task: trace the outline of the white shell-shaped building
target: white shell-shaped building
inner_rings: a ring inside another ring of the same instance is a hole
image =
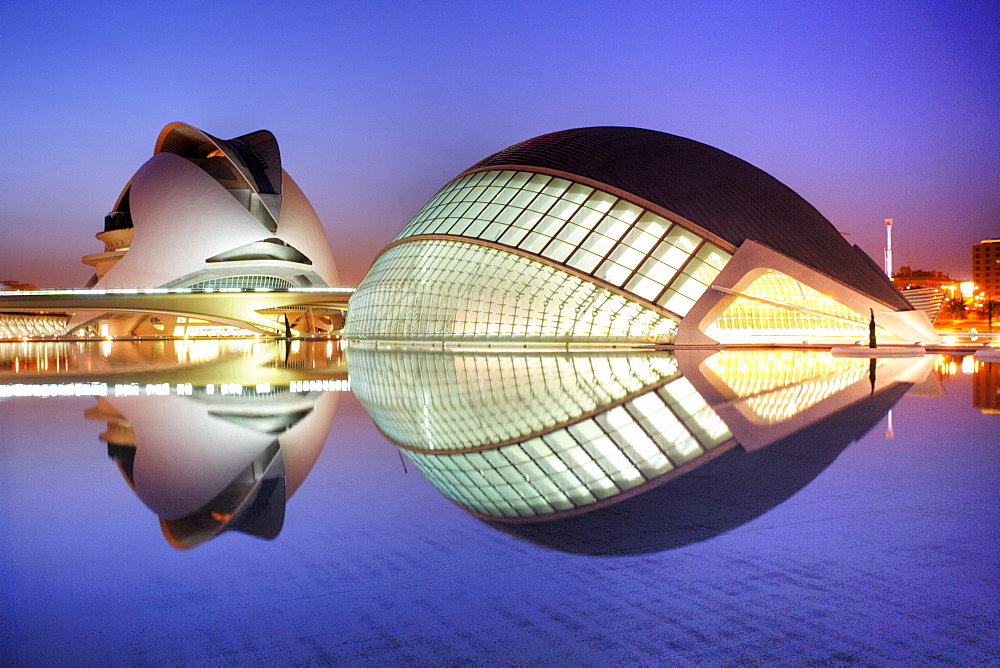
[[[224,141],[184,123],[172,123],[161,130],[151,158],[140,168],[124,188],[98,237],[105,243],[105,251],[83,257],[84,263],[95,267],[94,287],[286,288],[337,285],[338,277],[330,246],[319,219],[301,190],[282,168],[277,141],[269,131],[262,130]]]

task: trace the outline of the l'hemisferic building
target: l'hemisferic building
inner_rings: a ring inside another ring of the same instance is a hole
[[[867,339],[873,314],[879,341],[914,342],[937,338],[924,312],[914,309],[863,251],[849,244],[815,208],[779,181],[742,160],[705,144],[660,132],[626,127],[591,127],[547,134],[506,148],[473,165],[443,187],[380,254],[350,302],[345,337],[360,342],[679,344],[830,341]]]

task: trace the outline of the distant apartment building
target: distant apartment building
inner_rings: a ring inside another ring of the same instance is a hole
[[[955,298],[959,281],[952,278],[945,273],[940,271],[914,270],[904,264],[892,278],[893,283],[902,291],[919,288],[935,288],[948,293],[949,298]]]
[[[892,278],[893,282],[915,308],[925,311],[933,323],[938,316],[945,299],[953,299],[958,295],[959,283],[943,272],[937,271],[914,270],[904,264]]]
[[[978,292],[982,292],[988,295],[1000,296],[1000,238],[982,240],[979,244],[973,245],[972,278]]]
[[[979,364],[973,375],[973,405],[984,413],[989,414],[1000,414],[1000,365],[994,364]]]
[[[35,284],[27,283],[15,280],[0,280],[0,290],[22,291],[27,290],[37,290],[37,286]]]

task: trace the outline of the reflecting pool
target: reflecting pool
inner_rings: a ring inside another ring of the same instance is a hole
[[[989,664],[999,655],[1000,569],[996,547],[1000,541],[1000,365],[962,358],[844,359],[820,350],[734,350],[537,352],[338,347],[335,342],[179,341],[0,344],[0,665],[468,664]]]

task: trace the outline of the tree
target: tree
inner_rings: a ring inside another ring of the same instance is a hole
[[[941,311],[941,316],[948,319],[964,319],[966,316],[966,307],[964,299],[960,298],[954,298],[956,299],[946,300],[942,306]]]
[[[975,310],[975,315],[980,319],[995,322],[1000,322],[1000,300],[995,296],[983,301]]]

